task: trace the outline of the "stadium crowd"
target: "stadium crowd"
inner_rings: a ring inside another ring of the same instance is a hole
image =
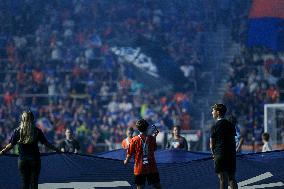
[[[1,80],[0,87],[0,145],[5,145],[8,141],[13,130],[18,126],[20,111],[27,109],[32,110],[35,114],[38,126],[42,128],[48,139],[58,144],[64,137],[64,132],[67,127],[71,128],[81,144],[81,152],[90,154],[100,150],[99,146],[109,149],[119,148],[128,126],[134,126],[135,121],[142,117],[147,118],[150,122],[160,125],[162,130],[170,130],[173,125],[181,125],[181,130],[187,130],[199,127],[191,123],[196,118],[192,115],[195,93],[199,89],[198,82],[202,81],[201,67],[204,61],[200,53],[203,49],[198,49],[198,42],[202,42],[202,32],[206,30],[216,30],[216,24],[220,23],[231,29],[232,37],[241,47],[240,51],[235,57],[231,64],[230,74],[223,100],[233,115],[237,117],[245,143],[255,142],[260,144],[263,131],[263,104],[268,103],[276,103],[284,100],[280,90],[284,88],[283,73],[284,54],[280,52],[276,53],[261,47],[255,48],[249,48],[245,47],[247,28],[247,16],[250,3],[241,3],[235,2],[231,5],[224,5],[215,10],[213,1],[205,1],[193,3],[166,1],[118,1],[64,0],[60,1],[52,0],[40,3],[34,0],[10,1],[0,1],[0,76]],[[176,63],[188,81],[182,91],[174,90],[166,92],[158,89],[151,89],[136,77],[136,70],[127,65],[110,49],[114,46],[135,46],[140,39],[154,41]],[[278,132],[284,138],[284,128]],[[208,17],[212,17],[212,22],[208,22]]]
[[[201,62],[198,53],[194,51],[193,44],[198,32],[202,32],[202,20],[195,10],[188,11],[180,8],[185,4],[169,2],[165,3],[161,2],[127,1],[110,1],[70,0],[40,2],[33,0],[25,0],[21,1],[0,1],[0,8],[0,76],[1,80],[0,87],[1,100],[0,111],[0,145],[6,144],[12,132],[19,124],[19,115],[22,110],[29,109],[34,112],[37,120],[37,125],[42,128],[48,139],[58,144],[64,136],[65,127],[71,127],[81,144],[81,152],[92,154],[98,144],[107,144],[109,149],[114,149],[123,139],[126,128],[133,125],[140,116],[146,118],[153,123],[159,122],[166,129],[174,125],[181,125],[182,129],[187,130],[191,128],[191,106],[194,90],[179,92],[160,93],[155,90],[148,90],[146,86],[134,77],[135,72],[127,67],[109,50],[113,44],[129,44],[138,37],[142,36],[149,39],[159,38],[164,49],[178,65],[186,77],[190,79],[196,88],[197,69]]]
[[[229,78],[227,81],[225,88],[225,92],[223,96],[223,103],[227,105],[230,112],[229,113],[237,118],[241,133],[245,140],[245,144],[249,145],[253,144],[260,145],[262,144],[262,134],[264,131],[263,119],[264,111],[264,104],[269,103],[278,103],[283,102],[283,91],[284,87],[283,76],[284,53],[275,51],[262,46],[252,47],[247,47],[249,20],[248,15],[251,8],[251,1],[238,1],[227,4],[224,4],[224,10],[221,9],[215,16],[219,23],[230,29],[232,41],[240,46],[239,51],[234,56],[229,69]],[[284,138],[284,126],[281,122],[282,127],[278,132],[280,138]],[[262,149],[259,148],[254,150],[260,151]]]
[[[250,8],[249,4],[244,4],[241,3],[235,7],[239,10],[247,10],[242,12],[234,11],[232,21],[232,37],[234,41],[240,45],[240,49],[239,53],[235,55],[234,59],[231,64],[230,73],[230,77],[227,83],[226,91],[222,100],[227,104],[228,104],[233,114],[238,117],[242,134],[245,138],[245,142],[250,144],[252,143],[261,144],[262,142],[261,136],[264,131],[263,121],[264,109],[264,104],[283,102],[283,73],[284,53],[271,50],[265,47],[257,46],[259,47],[247,47],[248,19],[249,8]],[[284,125],[278,132],[280,137],[284,137]]]
[[[255,142],[260,145],[261,141],[261,136],[264,130],[263,126],[264,104],[271,103],[280,103],[280,90],[282,87],[283,68],[284,58],[284,53],[274,53],[264,48],[259,48],[249,49],[242,46],[241,54],[236,55],[231,65],[230,76],[224,96],[224,102],[229,105],[234,115],[238,116],[240,126],[247,142]],[[284,136],[284,128],[279,133]]]

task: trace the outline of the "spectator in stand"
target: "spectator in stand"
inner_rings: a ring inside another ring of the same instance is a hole
[[[168,149],[179,149],[186,150],[187,152],[188,148],[188,145],[186,139],[180,135],[180,126],[176,125],[172,127],[172,136],[168,141],[166,147]]]
[[[280,76],[282,72],[283,65],[283,58],[280,53],[276,54],[266,49],[262,48],[247,49],[243,47],[241,51],[241,55],[236,55],[235,61],[232,65],[232,74],[228,84],[230,86],[225,93],[224,99],[234,114],[240,117],[246,117],[246,119],[240,120],[242,125],[255,125],[251,128],[247,127],[243,130],[247,132],[243,134],[250,137],[245,140],[255,140],[261,144],[261,134],[263,131],[263,126],[261,125],[256,126],[255,121],[259,123],[259,118],[263,113],[263,103],[278,103],[281,99],[279,81],[281,81]],[[243,67],[240,71],[239,67]],[[238,58],[243,56],[243,59]]]
[[[21,116],[21,122],[19,127],[15,129],[10,141],[8,145],[4,149],[0,151],[0,155],[1,155],[12,149],[18,143],[19,154],[19,158],[18,165],[22,180],[22,189],[38,189],[38,180],[40,172],[41,166],[40,154],[38,146],[38,142],[42,143],[49,148],[55,151],[60,152],[55,146],[48,142],[41,130],[36,127],[35,126],[33,113],[29,111],[24,111]]]
[[[263,143],[262,152],[272,151],[272,147],[269,142],[270,135],[268,134],[270,133],[263,133],[262,135],[262,139]]]
[[[78,153],[79,149],[80,151],[80,146],[78,141],[74,138],[72,130],[70,128],[66,128],[65,133],[66,138],[60,143],[60,150],[63,152]]]
[[[275,85],[270,85],[270,86],[267,91],[267,94],[266,94],[268,98],[268,102],[273,103],[277,102],[279,98],[279,92]]]
[[[124,139],[123,138],[122,145],[121,143],[123,149],[128,149],[129,146],[132,140],[134,132],[134,129],[132,127],[128,127],[126,131],[126,135],[128,136]]]
[[[0,44],[2,48],[0,62],[3,81],[0,85],[0,89],[4,102],[0,107],[6,111],[1,118],[4,122],[9,121],[12,125],[17,122],[11,115],[20,113],[12,107],[16,107],[20,110],[27,106],[36,108],[40,118],[46,118],[53,123],[49,130],[43,130],[47,137],[53,138],[58,143],[56,136],[66,122],[76,120],[71,128],[75,131],[80,125],[76,121],[85,119],[86,125],[77,130],[81,143],[90,145],[93,132],[84,132],[85,130],[92,131],[103,119],[105,114],[110,123],[102,130],[98,127],[98,132],[105,136],[108,142],[114,134],[117,138],[123,138],[124,133],[119,133],[119,129],[114,129],[115,133],[107,134],[112,127],[117,128],[121,123],[123,128],[127,128],[129,120],[139,117],[139,112],[142,108],[141,102],[137,102],[136,97],[150,101],[146,112],[147,116],[163,119],[163,114],[159,107],[159,103],[152,100],[164,97],[154,91],[149,91],[145,85],[135,79],[133,71],[119,63],[117,57],[112,52],[112,44],[116,41],[121,41],[126,39],[130,41],[142,36],[152,41],[157,40],[162,48],[169,53],[171,58],[175,59],[179,67],[183,64],[181,60],[187,60],[186,54],[192,54],[191,67],[188,73],[192,83],[198,74],[195,62],[199,62],[198,52],[191,52],[197,42],[196,37],[203,28],[202,12],[190,8],[191,4],[185,1],[182,6],[170,3],[171,10],[161,6],[161,2],[149,2],[147,17],[144,13],[145,7],[134,1],[127,4],[123,2],[114,3],[100,0],[88,3],[84,0],[80,1],[61,1],[55,4],[48,2],[44,3],[39,7],[35,0],[24,2],[29,6],[22,6],[20,11],[12,12],[8,4],[3,3],[0,7],[8,12],[3,14],[7,19],[0,15],[2,23],[0,27],[0,31],[5,31],[0,40]],[[191,116],[186,107],[186,112],[181,114],[183,107],[169,106],[167,120],[168,127],[172,125],[171,115],[176,115],[175,121],[182,119],[181,127],[190,128],[190,120]],[[110,104],[111,96],[118,96],[114,104]],[[109,20],[108,24],[97,25],[98,21]],[[191,11],[181,14],[180,8]],[[64,121],[61,120],[61,109],[64,114]],[[12,131],[12,127],[6,127],[8,133]],[[125,14],[130,9],[135,11],[130,14]],[[95,7],[100,11],[94,11],[89,7]],[[194,18],[190,20],[183,18],[184,16]],[[76,112],[83,107],[86,111]],[[46,97],[49,93],[51,103]],[[80,151],[85,152],[83,144]],[[30,99],[36,96],[36,102]],[[37,11],[37,17],[32,16]],[[184,37],[190,32],[190,37]],[[171,99],[166,104],[172,104]],[[17,23],[10,25],[11,21]],[[127,98],[123,101],[124,94]],[[170,94],[169,99],[174,95]],[[109,108],[104,108],[109,104]],[[24,19],[22,15],[26,15]],[[14,82],[13,78],[17,78]]]

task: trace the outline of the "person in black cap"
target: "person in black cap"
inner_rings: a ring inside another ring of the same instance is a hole
[[[30,111],[24,111],[21,116],[20,126],[17,128],[15,130],[8,145],[4,149],[0,151],[0,155],[1,155],[12,149],[18,143],[19,154],[19,158],[18,165],[22,180],[22,189],[38,189],[38,180],[40,172],[41,166],[40,154],[38,146],[38,142],[40,142],[49,148],[55,151],[60,152],[60,150],[50,143],[48,142],[43,133],[40,129],[35,126],[33,113]]]
[[[228,179],[231,189],[238,189],[237,183],[235,178],[236,166],[236,146],[235,139],[236,133],[235,128],[232,123],[225,119],[224,117],[226,113],[227,109],[224,104],[214,104],[212,107],[212,115],[216,122],[211,128],[210,145],[211,150],[213,155],[215,168],[215,171],[218,175],[219,179],[220,189],[224,189],[228,187],[226,187],[226,182]]]

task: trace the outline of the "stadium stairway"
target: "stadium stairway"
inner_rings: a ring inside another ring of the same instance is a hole
[[[200,115],[204,114],[205,125],[209,124],[212,120],[210,108],[212,104],[221,102],[226,88],[226,83],[229,76],[229,72],[230,64],[233,59],[235,54],[239,52],[239,45],[237,44],[231,39],[230,28],[226,27],[223,25],[218,25],[216,31],[210,31],[204,33],[205,42],[203,45],[203,51],[205,56],[201,70],[201,74],[198,84],[199,88],[195,97],[196,104],[199,109]]]

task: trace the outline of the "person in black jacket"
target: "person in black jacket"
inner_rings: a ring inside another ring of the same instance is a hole
[[[237,183],[235,178],[236,166],[236,145],[235,141],[236,131],[234,125],[226,119],[224,117],[227,110],[226,106],[222,104],[216,104],[212,106],[212,115],[216,122],[211,128],[210,145],[211,150],[213,154],[215,169],[215,171],[218,175],[219,179],[220,189],[224,189],[228,187],[226,187],[226,182],[228,178],[231,189],[238,189]]]
[[[55,146],[48,142],[43,133],[39,128],[35,127],[34,118],[34,114],[30,111],[24,111],[21,116],[20,126],[14,130],[13,134],[8,145],[2,150],[0,152],[1,155],[13,148],[17,143],[18,145],[19,154],[18,167],[21,175],[22,183],[22,189],[38,189],[38,180],[40,172],[41,166],[40,154],[38,146],[38,141],[45,145],[49,148],[58,152],[61,152]]]

